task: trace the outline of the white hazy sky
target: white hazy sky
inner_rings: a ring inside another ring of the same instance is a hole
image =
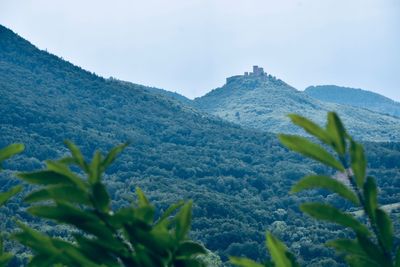
[[[110,76],[137,83],[159,87],[178,92],[191,98],[202,95],[208,91],[223,84],[226,77],[250,70],[252,65],[263,66],[265,70],[299,89],[318,84],[333,84],[368,89],[400,101],[400,0],[394,0],[187,0],[116,0],[110,1],[94,0],[0,0],[0,22],[39,47],[64,58],[79,66],[106,77]]]

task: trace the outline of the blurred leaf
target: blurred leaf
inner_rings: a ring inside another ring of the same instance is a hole
[[[97,236],[97,237],[102,238],[104,242],[112,242],[113,239],[112,234],[108,228],[100,221],[98,217],[91,213],[86,211],[83,211],[70,205],[63,203],[57,203],[57,205],[49,206],[35,206],[28,208],[28,212],[35,216],[58,221],[58,222],[73,225],[77,228]]]
[[[395,267],[400,267],[400,245],[397,249],[397,251],[395,257]]]
[[[64,143],[66,144],[70,151],[75,162],[79,166],[85,171],[87,172],[88,168],[86,162],[85,164],[84,158],[79,148],[69,140],[66,140]]]
[[[203,263],[200,260],[196,259],[178,259],[177,261],[176,259],[173,266],[182,267],[205,267]]]
[[[192,207],[192,201],[189,201],[183,206],[177,215],[176,228],[176,236],[177,240],[183,240],[186,236],[190,228],[191,223]]]
[[[185,241],[180,244],[178,249],[176,253],[177,256],[180,257],[185,256],[183,257],[188,257],[200,254],[206,254],[207,252],[203,246],[195,242],[191,241]]]
[[[331,145],[332,141],[329,135],[325,130],[318,125],[306,118],[296,114],[288,114],[289,117],[293,123],[301,127],[307,132],[312,135],[316,137],[324,143],[328,145]]]
[[[106,243],[96,239],[91,239],[84,237],[80,235],[75,235],[75,238],[82,252],[89,257],[89,258],[97,263],[107,266],[117,267],[121,266],[114,254],[121,255],[128,254],[124,251],[121,251],[121,247],[116,247],[110,246]]]
[[[351,140],[350,150],[351,160],[351,167],[355,177],[356,183],[359,188],[363,188],[363,186],[366,174],[367,161],[364,153],[364,149],[363,146]]]
[[[149,206],[150,204],[150,203],[142,190],[138,187],[136,187],[136,195],[137,193],[139,207],[145,206]]]
[[[366,257],[362,257],[355,255],[350,255],[346,256],[346,261],[349,265],[351,267],[381,267],[381,265],[373,261],[372,261]]]
[[[91,163],[89,169],[90,169],[89,176],[89,182],[90,184],[94,184],[100,182],[101,178],[101,167],[102,157],[100,152],[98,151],[96,151],[94,155]]]
[[[341,163],[336,160],[333,156],[320,146],[316,144],[311,142],[307,139],[303,137],[292,135],[288,135],[280,134],[279,137],[281,143],[290,149],[297,152],[321,162],[322,163],[332,167],[344,173],[344,168]]]
[[[22,231],[21,232],[17,232],[14,236],[20,243],[40,253],[42,253],[50,255],[55,255],[59,252],[58,251],[53,245],[49,237],[41,233],[36,230],[32,229],[27,226],[23,224],[18,222],[18,224]]]
[[[48,170],[53,171],[68,178],[73,184],[83,190],[87,188],[86,182],[84,181],[77,175],[70,170],[68,166],[58,161],[53,161],[48,160],[46,163]]]
[[[271,255],[273,261],[277,267],[292,267],[292,264],[290,259],[286,256],[287,249],[285,245],[271,234],[272,233],[267,233],[267,239],[266,244]]]
[[[364,190],[363,190],[365,202],[365,206],[367,214],[368,214],[374,221],[376,216],[375,213],[376,210],[378,205],[377,194],[377,187],[375,181],[375,179],[371,177],[367,177],[367,179],[364,185]]]
[[[71,185],[75,184],[66,176],[58,173],[57,172],[45,170],[45,171],[30,172],[26,173],[22,173],[18,174],[18,177],[31,184],[46,185],[55,185],[60,184]]]
[[[172,215],[172,213],[179,209],[181,207],[185,204],[184,201],[180,201],[168,207],[168,209],[162,214],[157,223],[158,224],[163,223],[168,217]]]
[[[250,259],[237,257],[229,257],[230,262],[234,265],[242,267],[264,267],[264,265],[258,263]]]
[[[369,235],[369,232],[367,228],[351,215],[342,212],[336,208],[327,204],[317,203],[305,203],[300,206],[300,209],[305,213],[319,220],[323,220],[338,224],[347,227],[352,228],[356,232],[361,233],[365,235]]]
[[[387,251],[391,251],[393,243],[393,225],[391,220],[388,215],[384,210],[380,209],[376,209],[376,223],[380,234],[380,238]]]
[[[0,163],[5,160],[15,155],[24,151],[25,147],[23,144],[12,144],[0,150]]]
[[[21,192],[22,188],[22,186],[20,185],[12,188],[8,191],[6,192],[0,193],[0,206],[4,205],[9,199],[20,192]]]
[[[51,200],[52,199],[57,202],[69,202],[81,204],[90,204],[90,201],[88,197],[87,192],[83,191],[78,188],[74,186],[68,185],[58,185],[54,186],[50,186],[46,188],[35,191],[31,193],[25,197],[24,201],[30,203],[47,200]]]
[[[375,244],[364,235],[362,234],[357,234],[357,239],[364,251],[370,261],[374,261],[378,264],[380,264],[383,266],[391,266],[390,262],[391,260],[392,259],[387,259],[384,255],[380,247]]]
[[[101,211],[106,212],[109,210],[110,201],[111,201],[108,193],[104,185],[100,183],[96,183],[92,186],[93,196],[94,200],[96,204],[96,207],[100,209]]]
[[[110,165],[113,163],[116,158],[129,144],[130,143],[126,143],[119,145],[115,147],[107,154],[105,158],[101,164],[103,168],[104,169],[105,169]]]
[[[342,156],[345,154],[346,150],[346,144],[345,139],[347,135],[346,131],[340,119],[337,115],[337,114],[333,112],[328,112],[328,117],[327,130],[333,141],[334,146],[333,146],[337,153]]]
[[[352,254],[361,256],[365,257],[366,255],[363,249],[360,245],[357,240],[345,239],[336,239],[338,240],[329,241],[325,244],[329,247],[331,247],[338,251],[343,252],[348,254]]]
[[[9,263],[13,257],[13,255],[9,253],[4,253],[0,255],[0,267],[5,267],[9,266]]]
[[[304,190],[309,189],[320,188],[324,189],[329,190],[347,199],[353,203],[359,205],[358,199],[354,192],[353,192],[344,184],[337,180],[327,176],[322,176],[315,175],[309,176],[303,178],[295,185],[291,188],[291,193],[297,193]]]

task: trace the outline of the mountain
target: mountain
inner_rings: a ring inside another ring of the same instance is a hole
[[[194,212],[192,237],[203,242],[210,250],[217,252],[225,262],[228,255],[243,255],[256,259],[265,258],[264,233],[268,229],[284,240],[297,255],[301,254],[300,261],[309,266],[320,266],[325,259],[334,257],[334,252],[322,245],[326,240],[342,232],[327,225],[318,224],[308,217],[301,215],[298,208],[300,201],[328,199],[346,208],[349,204],[340,202],[333,196],[323,192],[318,196],[303,194],[294,196],[287,194],[293,183],[305,174],[325,171],[322,166],[289,152],[280,145],[274,134],[244,128],[198,110],[156,90],[143,86],[111,79],[105,79],[39,49],[10,30],[0,26],[0,147],[15,142],[23,142],[27,148],[24,154],[3,165],[5,171],[0,176],[0,192],[18,182],[12,177],[14,170],[23,171],[41,168],[45,159],[54,159],[65,155],[66,150],[62,143],[67,138],[81,147],[85,156],[89,157],[97,147],[103,151],[117,144],[128,141],[132,143],[108,171],[105,178],[115,206],[128,205],[133,198],[135,187],[140,186],[160,210],[180,199],[194,199]],[[400,183],[400,143],[368,143],[370,174],[378,176],[384,204],[391,204],[399,199],[398,187]],[[40,229],[58,236],[67,236],[67,228],[54,228],[51,224],[41,221],[33,221],[27,216],[21,199],[15,198],[0,212],[0,228],[11,232],[15,217]],[[25,252],[7,242],[6,247],[22,256]],[[340,259],[329,260],[329,266],[340,266]]]
[[[245,75],[239,75],[228,78],[225,85],[210,92],[204,96],[195,99],[195,103],[198,108],[204,111],[215,115],[219,117],[246,127],[276,133],[283,132],[300,133],[302,132],[292,125],[286,115],[290,113],[298,113],[310,118],[319,123],[323,123],[325,119],[325,115],[327,111],[335,111],[339,113],[346,125],[349,125],[349,132],[357,137],[358,139],[372,141],[400,141],[400,119],[389,115],[379,114],[375,112],[350,106],[323,102],[311,97],[307,94],[297,90],[279,79],[267,74],[262,71],[258,73],[245,73]]]
[[[365,90],[346,87],[341,87],[333,85],[322,85],[318,86],[311,86],[305,89],[305,93],[310,96],[316,99],[326,102],[348,105],[367,109],[381,113],[395,116],[400,117],[400,103],[379,94]]]

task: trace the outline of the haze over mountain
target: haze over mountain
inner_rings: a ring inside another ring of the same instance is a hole
[[[378,112],[395,116],[400,117],[400,103],[382,95],[369,91],[365,90],[346,87],[342,87],[333,85],[321,85],[317,86],[311,86],[305,89],[305,93],[314,98],[326,102],[349,105],[363,108]]]
[[[335,111],[339,113],[346,125],[349,125],[349,132],[358,138],[363,140],[374,141],[400,141],[400,119],[389,115],[379,114],[375,112],[347,105],[342,105],[320,101],[301,91],[299,91],[287,84],[283,81],[265,73],[262,69],[256,67],[254,72],[243,75],[239,75],[228,78],[226,84],[219,88],[215,89],[204,96],[195,99],[195,103],[198,108],[227,120],[241,125],[247,127],[275,133],[282,132],[301,133],[300,130],[292,125],[286,115],[290,113],[297,113],[312,119],[320,124],[324,122],[326,112],[331,111]]]
[[[319,262],[334,257],[334,252],[321,245],[333,235],[328,226],[316,224],[313,220],[299,214],[298,203],[314,199],[307,195],[291,196],[288,192],[293,182],[305,174],[324,170],[321,165],[309,161],[284,149],[273,134],[244,128],[207,114],[176,100],[179,96],[171,97],[168,92],[111,79],[104,79],[37,48],[8,29],[0,26],[0,147],[16,142],[23,142],[27,148],[24,154],[4,166],[6,170],[0,177],[0,192],[17,182],[11,178],[12,170],[29,170],[41,168],[45,159],[56,158],[65,154],[66,150],[62,144],[63,140],[70,139],[82,148],[85,156],[89,156],[96,147],[105,150],[116,144],[130,140],[131,144],[108,172],[106,179],[116,206],[129,204],[136,186],[140,186],[162,210],[166,205],[181,199],[193,199],[195,204],[192,236],[227,261],[227,255],[245,255],[255,259],[265,257],[264,232],[269,229],[289,245],[294,254],[301,254],[300,261],[311,266],[320,266]],[[399,199],[399,191],[392,189],[400,186],[400,162],[399,143],[383,144],[368,143],[370,172],[379,177],[384,204],[391,204]],[[285,93],[275,100],[284,104],[284,96],[293,95],[286,103],[297,105],[300,111],[320,102],[304,96],[283,82],[270,77],[252,79],[237,77],[229,81],[230,93],[238,100],[249,92],[263,92],[259,85],[265,84]],[[29,221],[20,200],[14,198],[0,215],[0,226],[10,231],[10,220],[15,217]],[[221,99],[228,98],[227,87],[222,90],[215,90],[211,95],[221,93]],[[48,231],[47,223],[33,222],[37,228]],[[57,228],[51,233],[62,237],[67,230]],[[336,201],[332,195],[323,194],[317,199],[326,198]],[[329,259],[329,266],[337,266],[335,260]],[[241,88],[241,80],[247,86]]]

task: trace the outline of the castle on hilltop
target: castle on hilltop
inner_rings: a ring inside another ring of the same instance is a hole
[[[244,75],[238,75],[227,78],[226,81],[228,83],[241,78],[244,77],[249,77],[247,78],[254,77],[263,77],[261,76],[268,77],[273,77],[267,74],[262,67],[257,67],[259,66],[255,65],[253,67],[253,72],[244,72]]]

